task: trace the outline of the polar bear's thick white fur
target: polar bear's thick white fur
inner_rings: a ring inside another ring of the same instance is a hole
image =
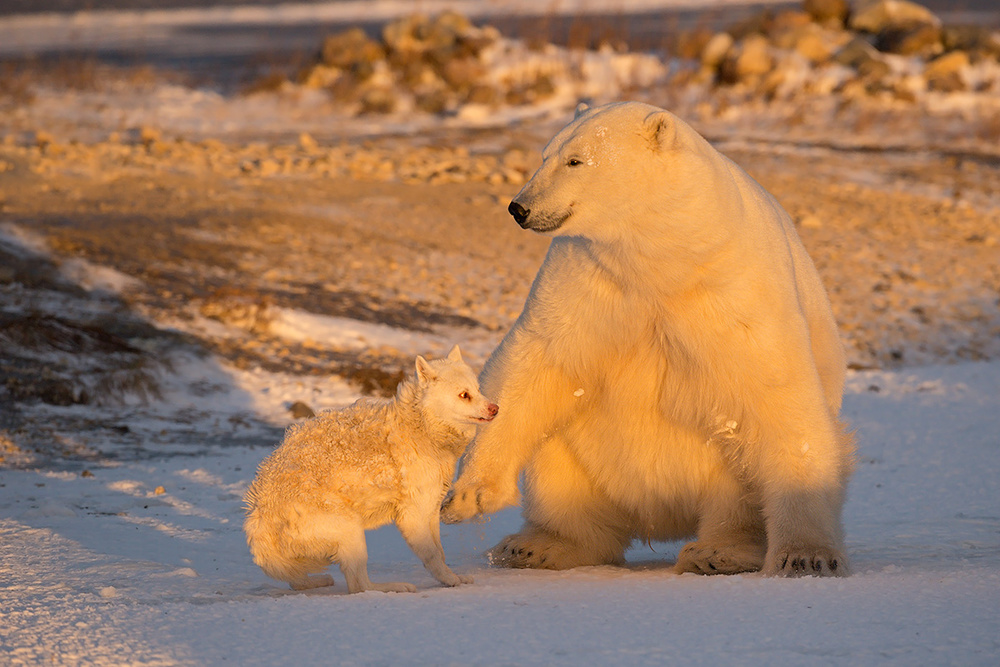
[[[564,568],[620,562],[632,540],[696,539],[681,550],[676,567],[681,572],[845,575],[847,570],[840,513],[853,457],[851,440],[839,418],[846,361],[827,295],[787,213],[768,192],[682,121],[665,110],[638,103],[619,103],[583,111],[544,148],[542,165],[509,206],[520,226],[555,236],[519,318],[488,361],[481,377],[482,389],[506,408],[477,435],[443,513],[446,521],[459,521],[519,502],[518,477],[524,471],[523,529],[493,548],[493,562],[514,567]]]

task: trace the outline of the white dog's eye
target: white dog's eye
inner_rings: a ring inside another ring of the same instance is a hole
[[[573,157],[568,160],[566,164],[570,167],[575,167],[583,165],[583,161],[577,158]]]
[[[470,401],[471,400],[471,396],[469,392],[467,391],[463,391],[463,392],[459,394],[459,398],[466,401]]]

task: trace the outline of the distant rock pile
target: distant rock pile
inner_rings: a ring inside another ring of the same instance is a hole
[[[922,5],[902,0],[804,0],[801,9],[762,13],[726,31],[714,34],[698,30],[681,38],[682,55],[700,62],[699,69],[682,74],[681,81],[709,82],[721,87],[737,88],[772,99],[786,99],[801,93],[836,93],[849,98],[873,96],[912,102],[926,92],[956,93],[960,92],[983,93],[1000,97],[1000,33],[981,26],[943,26],[941,20]]]
[[[358,28],[326,38],[316,62],[299,73],[298,85],[329,92],[335,102],[355,114],[407,113],[413,111],[470,118],[495,112],[498,108],[532,105],[572,108],[580,99],[607,101],[638,91],[654,92],[669,82],[676,86],[708,86],[713,90],[770,101],[794,99],[801,96],[836,95],[845,98],[914,102],[930,93],[969,93],[979,97],[1000,98],[1000,33],[981,26],[946,26],[927,8],[905,0],[804,0],[799,9],[763,12],[720,33],[701,28],[678,36],[677,54],[685,65],[672,67],[670,61],[651,54],[624,53],[607,46],[597,50],[572,50],[549,44],[536,48],[504,37],[492,26],[478,27],[451,10],[434,17],[417,14],[388,24],[376,40]]]
[[[337,102],[360,114],[419,111],[435,114],[474,114],[479,110],[490,110],[505,106],[546,103],[574,105],[578,99],[598,94],[614,96],[635,87],[647,87],[663,80],[669,68],[656,56],[617,52],[609,47],[599,51],[570,51],[550,44],[535,50],[518,41],[503,38],[493,26],[475,27],[467,18],[450,10],[433,17],[417,14],[388,24],[377,41],[357,28],[326,38],[317,61],[299,74],[299,83],[309,88],[327,90]]]

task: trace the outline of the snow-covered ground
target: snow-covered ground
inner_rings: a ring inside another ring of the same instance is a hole
[[[285,423],[289,403],[306,395],[316,409],[343,405],[358,397],[351,385],[336,379],[240,369],[178,351],[163,379],[161,399],[149,405],[37,407],[40,417],[65,424],[70,418],[128,424],[129,437],[145,445],[127,452],[119,442],[89,443],[92,461],[0,471],[0,665],[247,665],[318,664],[601,665],[605,664],[866,665],[1000,665],[1000,361],[850,373],[843,414],[858,431],[858,465],[844,517],[854,576],[844,579],[678,576],[670,570],[681,544],[636,545],[628,554],[629,565],[558,572],[491,569],[482,553],[520,525],[516,508],[474,524],[442,527],[446,555],[455,570],[475,576],[475,585],[440,588],[391,526],[369,535],[369,567],[374,580],[407,580],[419,586],[418,594],[348,594],[338,571],[335,588],[296,593],[267,578],[250,560],[242,531],[242,493],[280,432],[260,425]],[[279,97],[226,98],[217,92],[162,85],[153,90],[121,91],[118,108],[85,91],[41,90],[33,105],[11,113],[59,119],[76,128],[161,127],[167,136],[211,137],[274,133],[284,124],[296,133],[329,123],[328,107],[304,95],[295,108]],[[334,2],[320,5],[162,12],[27,16],[0,21],[0,54],[25,53],[65,38],[80,46],[115,43],[184,50],[196,46],[177,37],[190,25],[349,19],[353,10],[371,18],[397,16],[417,4],[425,11],[456,4],[471,16],[488,16],[511,6],[498,2],[385,2]],[[480,362],[496,342],[497,332],[427,334],[277,308],[272,332],[287,341],[336,340],[346,348],[392,346],[408,354],[445,350],[453,340]],[[116,292],[128,288],[124,275],[74,259],[61,264],[66,278],[81,287]],[[556,3],[519,2],[519,12],[581,11],[608,4],[579,0]],[[224,337],[221,322],[199,318],[155,326]],[[408,130],[391,119],[339,121],[364,134]],[[0,240],[47,252],[31,235],[4,224]],[[829,178],[857,179],[869,172],[852,168]],[[682,0],[650,0],[641,6],[681,6]],[[513,128],[518,118],[499,115],[492,122]],[[10,452],[0,430],[0,457]],[[725,136],[747,137],[745,126]],[[883,146],[898,137],[880,136]]]
[[[0,471],[0,662],[7,664],[163,664],[167,665],[276,664],[501,664],[996,665],[1000,652],[1000,499],[996,482],[1000,459],[1000,365],[996,362],[855,374],[850,377],[844,412],[858,430],[858,464],[845,514],[854,575],[846,579],[769,579],[754,575],[709,577],[671,573],[679,544],[637,545],[629,554],[629,566],[584,568],[566,572],[497,570],[488,566],[481,553],[518,525],[517,510],[508,510],[480,524],[443,527],[448,562],[459,572],[475,575],[476,584],[449,589],[438,586],[391,526],[369,535],[370,567],[374,580],[409,580],[421,589],[417,594],[348,594],[339,574],[337,587],[296,594],[269,580],[250,560],[241,529],[241,494],[267,449],[242,447],[80,469]]]

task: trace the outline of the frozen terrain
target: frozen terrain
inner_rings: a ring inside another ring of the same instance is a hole
[[[628,554],[629,566],[584,568],[566,572],[495,570],[480,554],[519,524],[516,510],[508,510],[480,524],[443,527],[445,551],[454,570],[475,576],[475,585],[443,589],[426,573],[392,526],[369,535],[370,567],[374,580],[407,580],[419,586],[418,594],[348,594],[338,571],[336,588],[295,594],[271,581],[250,562],[241,528],[241,494],[267,449],[243,447],[76,469],[0,470],[1,655],[6,664],[162,664],[166,665],[277,664],[547,664],[995,665],[1000,652],[1000,497],[995,486],[1000,463],[1000,366],[995,362],[851,374],[844,412],[859,432],[859,462],[844,515],[854,575],[844,580],[679,576],[670,571],[679,544],[636,545]]]
[[[250,96],[180,83],[163,75],[69,67],[26,87],[0,85],[0,486],[0,665],[607,665],[1000,665],[1000,188],[996,124],[998,64],[970,64],[962,75],[980,87],[950,94],[922,87],[905,103],[884,92],[852,101],[824,92],[763,103],[752,87],[716,91],[706,86],[636,90],[650,54],[546,50],[544,57],[504,41],[485,61],[489,75],[560,67],[554,97],[543,103],[494,108],[466,104],[453,114],[355,115],[333,105],[327,94],[298,84]],[[516,507],[474,524],[441,527],[448,562],[476,583],[452,589],[437,585],[391,526],[368,535],[371,578],[410,581],[419,593],[348,595],[339,571],[335,588],[296,593],[267,578],[251,561],[241,528],[243,491],[301,402],[316,410],[345,405],[362,395],[389,391],[416,354],[441,356],[456,342],[473,364],[481,364],[518,313],[547,241],[517,229],[503,209],[537,163],[539,149],[588,89],[668,103],[763,183],[789,211],[830,292],[851,362],[843,414],[856,430],[858,452],[844,517],[853,575],[845,579],[678,576],[671,569],[681,543],[635,544],[626,565],[559,572],[493,569],[482,554],[520,524]],[[133,13],[39,14],[0,18],[0,57],[42,55],[66,45],[91,53],[120,49],[208,58],[260,50],[239,31],[401,16],[416,3],[384,0],[203,8]],[[425,12],[451,5],[480,20],[499,15],[501,2],[418,2]],[[575,0],[558,3],[517,2],[519,13],[586,12],[603,3]],[[918,80],[919,61],[895,56],[889,82]],[[680,0],[629,2],[631,11],[690,5]],[[818,85],[847,70],[797,70]],[[724,13],[746,3],[716,0]],[[656,77],[677,65],[656,61]]]

